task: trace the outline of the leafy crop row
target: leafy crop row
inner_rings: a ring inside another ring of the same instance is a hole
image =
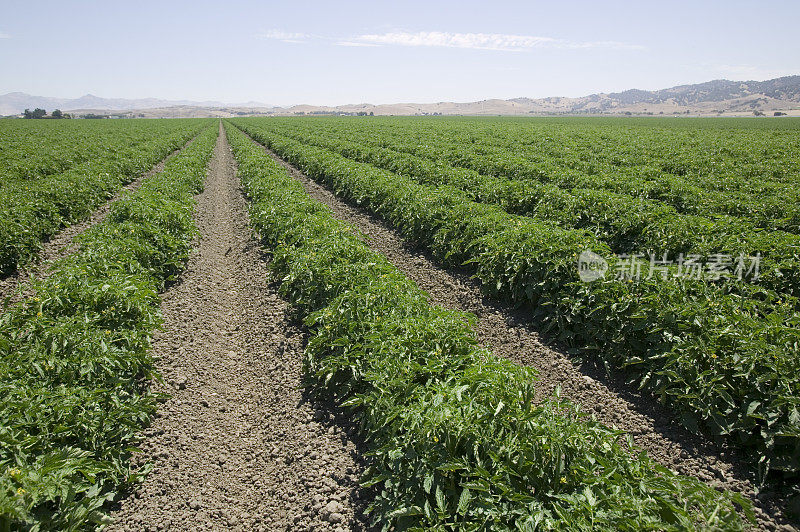
[[[800,321],[792,298],[780,299],[773,293],[767,302],[729,292],[725,288],[691,280],[663,280],[655,276],[635,283],[612,279],[583,283],[578,280],[577,255],[587,248],[608,257],[608,247],[587,231],[567,230],[535,219],[508,214],[495,206],[468,201],[462,192],[448,187],[433,188],[316,147],[262,135],[269,147],[313,177],[328,184],[338,193],[376,213],[413,241],[428,248],[441,262],[458,267],[468,264],[489,294],[517,304],[530,305],[558,335],[562,341],[604,361],[608,367],[624,367],[640,386],[653,392],[678,413],[686,426],[695,430],[702,426],[742,447],[756,450],[751,454],[763,470],[800,471]]]
[[[166,127],[161,126],[159,122],[148,122],[144,129],[129,130],[117,129],[113,142],[114,148],[106,145],[104,150],[94,158],[72,166],[66,171],[34,179],[5,180],[0,187],[0,272],[12,271],[35,256],[44,241],[66,225],[85,219],[104,201],[125,183],[144,173],[174,150],[180,148],[209,122],[199,121],[189,123],[181,121]],[[132,141],[143,136],[147,139],[131,147]],[[90,136],[80,141],[90,143],[97,140]],[[15,153],[15,159],[24,160],[24,153]]]
[[[30,297],[11,307],[0,318],[0,530],[38,529],[74,530],[102,522],[102,505],[114,499],[120,487],[137,480],[139,473],[132,472],[128,463],[138,430],[149,421],[159,397],[148,390],[146,380],[155,375],[148,351],[151,333],[160,324],[158,291],[185,266],[196,230],[193,219],[194,195],[201,188],[218,131],[208,127],[190,147],[168,162],[163,172],[146,179],[141,188],[114,203],[107,218],[81,235],[78,251],[55,264],[52,275],[30,287]]]
[[[125,152],[133,153],[141,145],[163,136],[170,136],[180,130],[196,129],[196,121],[181,119],[177,120],[70,120],[57,121],[19,120],[3,120],[0,125],[0,187],[17,180],[33,180],[63,172],[87,161],[102,158],[127,156]]]
[[[680,254],[707,257],[720,254],[736,257],[740,255],[760,256],[760,274],[756,282],[761,286],[793,296],[800,296],[800,235],[777,231],[768,232],[741,218],[720,215],[714,219],[693,215],[680,214],[672,207],[655,201],[607,191],[576,188],[567,190],[548,183],[491,176],[402,152],[329,136],[313,131],[302,132],[295,128],[275,126],[271,121],[256,125],[249,123],[244,126],[256,136],[268,124],[270,134],[282,135],[336,152],[348,158],[410,177],[419,182],[436,186],[449,185],[465,191],[475,201],[496,204],[508,212],[556,222],[561,227],[583,229],[593,232],[616,253],[639,253],[648,257],[652,252],[660,258],[665,251],[673,258]]]
[[[723,495],[693,479],[678,476],[618,442],[622,434],[600,425],[557,396],[539,405],[533,404],[535,372],[497,357],[477,345],[471,325],[475,317],[430,305],[427,295],[382,256],[369,250],[352,227],[333,219],[326,207],[312,200],[288,173],[237,129],[227,129],[250,205],[251,222],[273,256],[272,273],[282,282],[280,290],[304,317],[312,336],[305,353],[307,376],[318,393],[332,397],[355,414],[373,452],[365,484],[376,488],[377,496],[371,507],[372,518],[385,529],[451,530],[556,529],[670,530],[714,527],[733,530],[742,526],[731,500],[747,505],[737,496]]]
[[[748,219],[757,226],[769,230],[778,229],[793,233],[800,232],[800,189],[796,187],[800,165],[791,146],[798,146],[797,122],[771,131],[754,130],[743,121],[726,121],[730,128],[709,127],[707,122],[699,121],[700,126],[689,126],[668,120],[634,122],[617,120],[484,121],[449,119],[423,123],[409,118],[365,122],[328,120],[311,122],[315,129],[373,145],[387,147],[491,175],[550,183],[560,187],[604,190],[662,202],[684,213],[713,218],[720,214]]]

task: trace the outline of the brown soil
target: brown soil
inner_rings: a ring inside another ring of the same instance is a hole
[[[33,279],[42,279],[48,277],[54,262],[74,252],[75,248],[75,238],[83,233],[90,227],[104,220],[110,211],[112,204],[128,193],[137,190],[146,179],[158,173],[162,172],[167,162],[194,142],[194,138],[179,149],[175,150],[144,174],[124,186],[86,220],[66,227],[44,243],[35,261],[12,273],[0,279],[0,302],[8,298],[11,303],[21,298],[17,291]]]
[[[263,149],[290,171],[313,198],[330,207],[335,217],[353,225],[365,234],[369,246],[388,257],[397,267],[431,295],[433,302],[444,307],[471,312],[479,318],[476,329],[478,340],[496,354],[538,369],[541,399],[560,387],[562,397],[579,404],[602,422],[630,433],[636,445],[645,450],[655,461],[679,473],[698,478],[718,488],[740,492],[754,501],[759,530],[799,530],[786,520],[779,509],[785,502],[782,495],[763,491],[757,497],[753,472],[734,451],[722,445],[716,445],[687,431],[672,414],[651,396],[638,394],[618,379],[597,368],[576,366],[563,349],[546,344],[533,322],[523,312],[514,310],[484,297],[477,282],[465,275],[440,268],[427,255],[407,246],[400,235],[377,218],[361,209],[347,204],[270,151]]]
[[[277,295],[248,226],[246,204],[235,175],[235,162],[224,134],[220,134],[204,192],[199,195],[195,217],[202,236],[181,280],[162,295],[163,330],[154,339],[153,352],[166,382],[153,388],[171,394],[146,432],[140,463],[151,462],[155,470],[112,514],[111,530],[356,530],[368,528],[363,513],[367,500],[356,484],[364,467],[353,427],[332,406],[316,402],[303,393],[301,357],[305,341],[303,330],[287,315],[287,303]]]

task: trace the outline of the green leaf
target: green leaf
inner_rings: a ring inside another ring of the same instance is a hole
[[[458,514],[464,515],[469,505],[471,498],[471,493],[469,489],[465,488],[462,492],[459,499],[457,510]]]
[[[443,492],[439,486],[437,486],[435,492],[435,497],[438,509],[442,514],[447,514],[447,506],[445,497]]]
[[[427,474],[425,477],[423,487],[425,492],[429,494],[430,494],[434,478],[435,477],[431,474]]]

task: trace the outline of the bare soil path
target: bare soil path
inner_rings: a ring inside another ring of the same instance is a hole
[[[66,227],[45,242],[35,261],[10,274],[0,278],[0,303],[9,297],[11,302],[16,301],[19,297],[15,292],[22,286],[34,278],[41,279],[47,277],[54,262],[72,253],[75,247],[75,238],[83,233],[90,227],[102,221],[107,217],[112,205],[127,193],[137,190],[146,179],[158,173],[162,172],[167,162],[194,142],[195,136],[182,147],[175,150],[144,174],[124,186],[85,220]]]
[[[754,501],[758,522],[757,528],[764,530],[799,530],[783,516],[778,508],[784,503],[782,494],[763,492],[756,497],[754,474],[734,451],[707,441],[689,432],[676,420],[674,415],[650,396],[637,394],[622,382],[595,367],[577,367],[563,349],[548,345],[537,331],[537,324],[530,321],[524,311],[517,311],[484,297],[478,283],[466,275],[451,272],[436,265],[428,255],[408,247],[397,232],[363,209],[349,205],[335,196],[333,192],[317,183],[269,150],[263,148],[277,161],[287,168],[313,198],[330,207],[335,217],[353,225],[366,235],[368,245],[374,250],[383,254],[401,270],[431,295],[433,302],[444,307],[471,312],[478,317],[476,331],[479,342],[498,354],[521,364],[535,367],[539,373],[540,398],[550,395],[559,386],[562,396],[577,403],[602,422],[630,433],[636,445],[644,450],[659,463],[677,472],[698,478],[720,488],[740,492]]]
[[[235,175],[235,163],[225,136],[221,131],[203,193],[198,196],[196,219],[202,236],[182,278],[163,295],[162,310],[165,320],[163,331],[155,338],[153,349],[166,383],[155,387],[171,395],[145,433],[141,462],[153,462],[154,470],[129,498],[124,499],[113,514],[110,530],[357,530],[366,528],[362,512],[368,503],[356,484],[364,468],[353,428],[330,405],[320,404],[304,395],[301,382],[304,333],[287,315],[287,305],[268,282],[268,272],[248,227],[246,204]]]

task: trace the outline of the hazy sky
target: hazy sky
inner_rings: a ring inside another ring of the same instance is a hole
[[[748,80],[800,74],[800,1],[587,1],[451,2],[421,1],[369,2],[338,0],[333,2],[275,1],[67,1],[3,0],[0,4],[0,93],[20,91],[43,96],[76,97],[89,93],[105,97],[149,97],[236,102],[251,100],[280,105],[302,103],[320,104],[459,101],[517,97],[574,96],[633,88],[654,89],[721,78]]]

